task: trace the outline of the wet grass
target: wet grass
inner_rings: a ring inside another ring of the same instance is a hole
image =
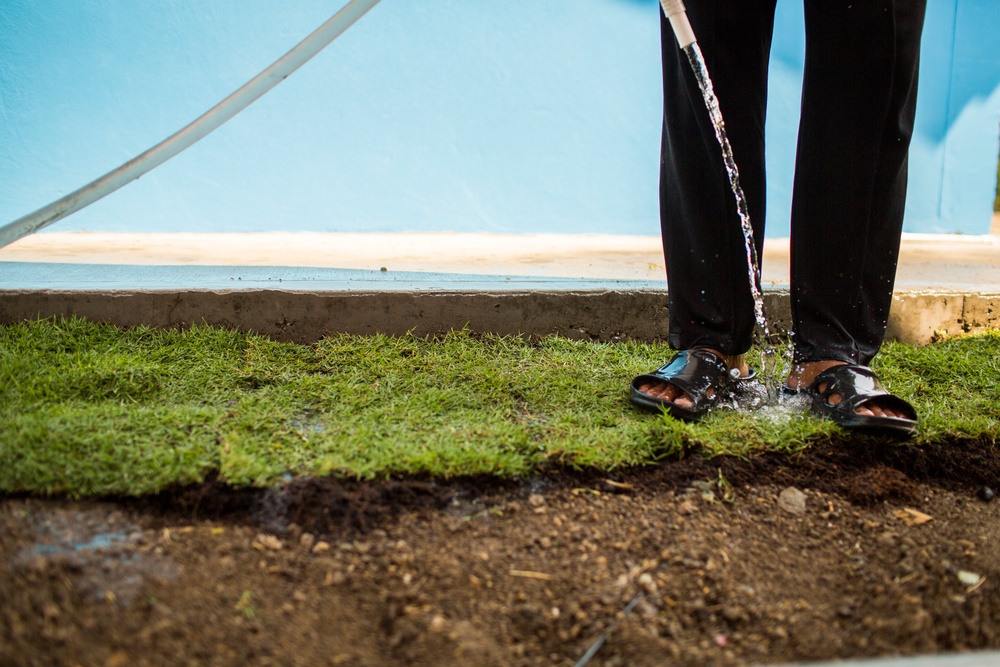
[[[763,450],[798,451],[819,440],[844,436],[834,426],[798,413],[718,410],[696,426],[636,411],[626,402],[630,378],[660,365],[671,353],[664,344],[579,342],[555,337],[534,340],[457,332],[438,338],[333,336],[311,346],[277,343],[258,336],[202,326],[184,331],[120,328],[77,320],[50,320],[0,327],[0,491],[80,496],[151,493],[171,484],[197,482],[214,471],[234,485],[268,485],[293,475],[338,475],[365,479],[400,474],[426,474],[443,477],[477,474],[524,475],[550,465],[609,469],[645,464],[687,452],[744,455]],[[892,390],[914,403],[923,418],[917,443],[969,438],[997,439],[1000,425],[1000,333],[951,340],[922,348],[888,344],[875,366]]]

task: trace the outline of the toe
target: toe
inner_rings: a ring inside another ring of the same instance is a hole
[[[894,416],[891,412],[886,410],[885,407],[875,403],[874,405],[870,406],[870,410],[874,416],[879,417],[892,417]]]
[[[893,407],[882,404],[877,400],[872,400],[857,407],[855,411],[857,415],[878,417],[897,418],[905,419],[909,417],[901,411]]]
[[[687,394],[677,387],[669,383],[663,382],[649,382],[639,385],[638,390],[642,393],[654,398],[674,403],[682,407],[689,407],[693,406],[693,402]]]
[[[693,408],[694,404],[693,400],[687,394],[682,392],[682,393],[674,398],[669,400],[673,403],[679,407],[684,408]]]

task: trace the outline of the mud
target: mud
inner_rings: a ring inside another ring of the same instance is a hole
[[[297,479],[271,490],[232,489],[216,480],[139,499],[108,499],[92,502],[8,496],[0,509],[0,665],[573,665],[601,640],[590,665],[733,665],[1000,648],[1000,504],[984,492],[1000,487],[1000,453],[991,442],[957,442],[928,448],[855,440],[817,444],[797,455],[706,460],[694,455],[648,468],[607,472],[557,470],[528,479],[380,480]]]

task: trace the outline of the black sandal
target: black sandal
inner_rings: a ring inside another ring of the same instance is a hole
[[[722,389],[731,382],[728,366],[722,358],[707,350],[697,348],[678,352],[669,363],[653,372],[636,377],[631,384],[630,402],[639,408],[650,412],[659,413],[665,410],[671,416],[686,421],[697,421],[717,403]],[[682,407],[673,402],[647,395],[639,390],[640,385],[648,381],[669,383],[686,393],[694,404],[690,407]],[[742,379],[751,379],[752,375]]]
[[[843,428],[875,435],[889,435],[899,437],[910,437],[916,432],[918,423],[916,411],[909,403],[887,391],[870,368],[856,364],[844,364],[832,367],[820,373],[804,391],[811,399],[811,412],[822,418],[829,419]],[[909,415],[905,418],[889,417],[857,414],[855,409],[876,398],[884,405]],[[838,395],[842,398],[835,406],[828,399],[834,395]]]

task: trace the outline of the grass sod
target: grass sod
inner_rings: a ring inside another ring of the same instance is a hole
[[[213,471],[233,485],[270,485],[292,475],[336,475],[363,478],[418,474],[446,477],[476,474],[525,475],[551,465],[608,469],[647,464],[688,451],[743,456],[766,450],[793,452],[839,433],[833,425],[804,415],[767,416],[767,412],[716,410],[696,426],[638,412],[627,403],[628,381],[668,359],[669,348],[659,343],[593,343],[550,337],[534,340],[456,332],[437,338],[334,335],[312,346],[277,343],[260,336],[207,327],[179,331],[138,328],[128,330],[71,318],[0,326],[0,491],[81,496],[146,494],[173,484],[197,482]],[[991,332],[917,348],[889,343],[874,365],[891,389],[914,403],[923,420],[915,443],[998,438],[1000,424],[1000,334]]]

